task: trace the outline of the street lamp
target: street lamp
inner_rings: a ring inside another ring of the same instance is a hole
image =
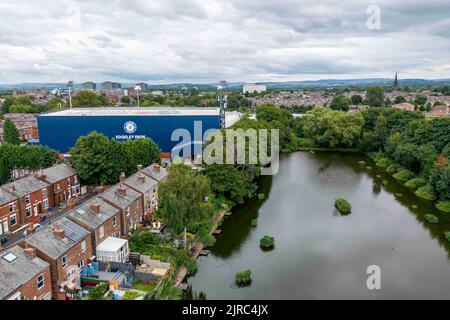
[[[137,85],[136,85],[134,89],[137,91],[138,109],[140,106],[140,104],[139,91],[142,90],[141,86]]]

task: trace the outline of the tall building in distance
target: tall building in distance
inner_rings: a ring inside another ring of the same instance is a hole
[[[96,91],[97,89],[97,84],[93,82],[86,82],[81,84],[81,90],[85,90]]]
[[[243,86],[243,93],[252,93],[256,92],[259,93],[266,92],[267,90],[267,86],[265,85],[250,83],[248,83]]]
[[[396,90],[397,89],[399,88],[398,83],[398,74],[396,73],[394,82],[393,86]]]
[[[149,85],[145,83],[137,83],[136,86],[140,86],[141,90],[144,91],[148,91],[149,89]]]
[[[123,86],[119,83],[107,81],[108,82],[105,82],[101,83],[101,90],[115,90],[123,88],[121,87]]]

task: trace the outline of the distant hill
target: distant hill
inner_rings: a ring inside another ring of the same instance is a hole
[[[351,87],[358,87],[360,88],[374,86],[392,86],[394,79],[384,78],[372,78],[370,79],[347,79],[343,80],[331,79],[311,81],[299,81],[277,82],[258,82],[258,83],[267,85],[269,89],[291,89],[314,88],[328,88]],[[149,90],[175,90],[190,89],[195,87],[201,89],[216,89],[217,83],[205,83],[201,84],[191,83],[176,83],[172,84],[149,85]],[[30,89],[43,88],[52,89],[65,87],[66,83],[20,83],[18,84],[0,84],[0,90],[10,90],[15,88],[22,89]],[[438,79],[434,80],[416,79],[399,79],[399,86],[439,86],[450,85],[450,79]],[[242,90],[243,82],[232,82],[227,84],[230,89]],[[122,88],[128,88],[135,87],[133,83],[123,83]],[[75,90],[79,87],[76,83]]]

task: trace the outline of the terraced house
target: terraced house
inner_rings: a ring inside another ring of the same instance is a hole
[[[109,204],[102,199],[97,197],[86,202],[78,208],[68,213],[67,218],[78,224],[92,233],[92,247],[95,248],[107,238],[110,237],[115,237],[117,238],[121,236],[121,213],[119,209]]]
[[[13,195],[6,191],[0,188],[0,236],[6,233],[11,232],[18,228],[20,225],[20,217],[18,197]]]
[[[69,199],[78,197],[81,193],[80,179],[75,169],[66,164],[60,164],[55,166],[42,170],[38,177],[40,179],[50,184],[51,186],[51,191],[52,203],[54,206],[58,206],[64,203]]]
[[[36,250],[32,248],[24,249],[18,246],[13,246],[0,254],[0,300],[50,300],[52,296],[50,273],[50,269],[49,264],[36,256]]]
[[[89,263],[93,258],[90,232],[69,219],[63,217],[49,226],[45,227],[40,231],[25,239],[20,245],[25,248],[36,248],[36,256],[49,263],[50,267],[53,297],[57,300],[63,300],[70,299],[81,289],[77,280],[81,269]]]
[[[51,205],[51,188],[50,184],[38,179],[34,176],[29,176],[4,185],[1,188],[18,198],[19,208],[21,218],[20,220],[23,225],[38,222],[43,215],[48,212]]]
[[[142,195],[138,192],[122,183],[121,183],[111,188],[99,196],[101,199],[120,210],[121,214],[122,235],[126,236],[132,231],[136,230],[137,226],[143,222],[143,216]]]
[[[144,211],[144,215],[143,219],[148,222],[150,222],[153,214],[157,207],[157,181],[142,173],[142,166],[138,166],[138,172],[130,177],[126,178],[124,172],[121,176],[121,182],[132,189],[138,192],[142,195],[142,204]]]

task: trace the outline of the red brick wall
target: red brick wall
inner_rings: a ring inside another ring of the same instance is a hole
[[[96,246],[97,246],[103,241],[107,238],[115,234],[116,238],[121,236],[121,224],[120,213],[117,213],[114,217],[112,217],[103,224],[96,229],[94,231],[94,239],[93,250],[95,251]],[[100,236],[100,231],[101,227],[103,227],[104,233],[103,237]],[[113,223],[113,219],[115,216],[116,224],[114,227]]]
[[[2,224],[5,218],[8,224],[8,229],[9,231],[13,231],[18,228],[20,227],[21,223],[19,207],[19,203],[18,200],[16,200],[12,202],[15,206],[15,210],[11,213],[9,207],[10,202],[2,206],[0,206],[0,223]],[[11,224],[10,216],[12,215],[15,214],[16,216],[16,223],[13,227]],[[1,229],[4,233],[5,230],[3,230],[3,224]]]
[[[42,189],[31,194],[30,195],[30,204],[26,204],[26,197],[20,198],[21,214],[23,218],[22,224],[25,224],[33,222],[38,222],[40,218],[39,216],[35,216],[34,211],[34,205],[37,205],[39,208],[39,203],[41,206],[41,214],[44,214],[48,212],[48,207],[52,206],[51,199],[51,187],[43,188],[47,190],[47,195],[45,198]],[[26,210],[27,208],[31,208],[31,215],[27,217]],[[48,206],[46,209],[44,206],[44,199],[48,199]]]
[[[51,280],[50,267],[45,267],[41,272],[24,284],[17,290],[9,296],[11,297],[19,291],[21,295],[21,300],[41,300],[45,298],[48,294],[52,295],[52,285]],[[44,277],[44,285],[38,289],[38,285],[37,278],[41,273]]]
[[[69,194],[67,190],[69,183],[67,179],[63,179],[63,180],[57,182],[53,184],[52,183],[53,196],[52,194],[53,202],[53,206],[58,206],[66,202],[68,198]],[[78,175],[74,175],[69,178],[70,179],[71,191],[71,198],[76,197],[75,198],[79,196],[81,191],[80,182]],[[78,192],[77,194],[74,187],[78,186],[79,188]],[[75,181],[75,176],[77,179],[76,183]]]

